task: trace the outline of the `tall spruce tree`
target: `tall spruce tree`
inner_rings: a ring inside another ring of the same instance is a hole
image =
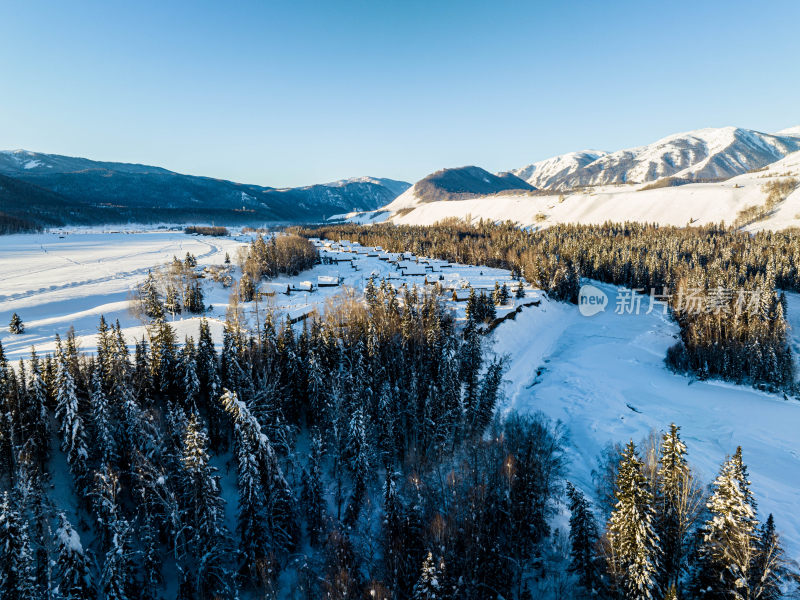
[[[4,600],[31,600],[39,597],[39,592],[36,585],[36,567],[27,525],[15,506],[17,504],[6,490],[0,498],[0,587]]]
[[[82,494],[85,490],[85,479],[88,472],[88,455],[87,438],[84,421],[80,413],[74,380],[63,353],[59,353],[58,362],[56,408],[56,418],[60,420],[61,448],[66,454],[67,461],[74,479],[76,490]]]
[[[194,588],[201,597],[230,597],[232,588],[232,574],[228,567],[228,557],[230,550],[230,540],[224,524],[224,502],[216,471],[210,463],[207,434],[197,414],[192,413],[187,424],[183,442],[180,502],[182,509],[181,521],[184,525],[184,567]]]
[[[743,482],[743,464],[740,457],[733,456],[725,462],[713,484],[713,492],[707,503],[710,516],[701,531],[693,589],[694,595],[704,600],[720,600],[725,599],[746,600],[752,597],[750,570],[756,554],[756,529],[757,523],[754,510],[747,498],[752,494]]]
[[[697,513],[699,494],[695,488],[690,469],[686,460],[686,447],[679,435],[680,428],[673,423],[662,439],[657,476],[659,491],[657,502],[658,515],[656,527],[659,536],[662,553],[662,573],[661,582],[665,589],[678,586],[685,565],[687,537]]]
[[[570,518],[570,528],[571,556],[570,570],[576,573],[579,585],[584,589],[587,594],[592,595],[598,588],[599,581],[596,560],[596,549],[599,537],[597,524],[588,501],[582,492],[567,482],[567,497],[569,502]]]
[[[84,549],[78,534],[63,513],[59,513],[59,524],[56,534],[57,556],[56,560],[57,584],[55,591],[56,597],[65,600],[90,600],[96,596],[91,575],[91,562]]]
[[[642,471],[643,465],[639,458],[634,444],[631,440],[623,452],[616,481],[616,503],[608,524],[607,531],[610,544],[609,569],[617,583],[621,596],[627,600],[650,600],[658,595],[657,580],[660,555],[659,540],[654,528],[654,518],[653,495],[648,485],[648,481]]]

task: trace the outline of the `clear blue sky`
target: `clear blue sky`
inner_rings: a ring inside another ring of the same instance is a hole
[[[733,0],[586,2],[537,1],[501,2],[386,0],[305,2],[146,1],[0,2],[0,149],[24,148],[38,151],[160,165],[177,171],[274,186],[300,185],[359,175],[385,176],[413,181],[440,167],[476,164],[494,171],[510,169],[563,152],[587,148],[616,149],[650,142],[666,134],[708,126],[738,125],[768,132],[800,124],[800,3],[796,0],[758,2]]]

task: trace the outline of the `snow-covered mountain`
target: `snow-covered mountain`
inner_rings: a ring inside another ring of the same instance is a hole
[[[583,168],[609,153],[598,150],[586,150],[577,152],[573,152],[557,156],[525,166],[512,172],[532,185],[541,189],[554,189]]]
[[[506,192],[517,191],[534,191],[535,187],[511,172],[504,172],[493,174],[479,167],[473,166],[441,169],[427,176],[419,181],[400,195],[391,203],[385,207],[386,210],[393,211],[404,209],[423,203],[442,201],[464,200],[477,197]]]
[[[344,213],[357,210],[373,210],[390,202],[411,185],[405,182],[371,177],[363,177],[341,180],[332,183],[282,189],[243,184],[217,179],[179,174],[160,167],[136,164],[94,161],[82,158],[15,150],[0,152],[0,174],[37,187],[29,188],[8,183],[7,189],[25,189],[25,197],[32,197],[34,189],[48,190],[64,201],[59,210],[53,207],[55,195],[47,196],[47,215],[59,214],[65,224],[90,222],[101,223],[128,221],[147,222],[165,220],[172,222],[211,221],[222,223],[317,221],[336,213]],[[44,219],[38,203],[19,202],[6,198],[5,207],[14,209],[14,216],[44,225],[52,224],[52,218]]]
[[[510,220],[522,226],[546,227],[562,223],[600,224],[606,221],[633,221],[682,226],[724,222],[733,224],[747,208],[764,206],[772,186],[785,186],[782,198],[764,217],[747,226],[749,230],[765,229],[778,230],[790,227],[800,227],[800,150],[764,167],[723,181],[698,182],[675,186],[663,185],[615,185],[591,187],[583,190],[570,190],[559,193],[526,193],[512,192],[469,199],[459,202],[434,202],[409,205],[384,216],[397,224],[428,225],[452,217],[503,221]],[[400,202],[413,188],[386,208]]]
[[[742,128],[725,127],[702,129],[668,136],[648,145],[608,153],[593,151],[571,153],[535,163],[513,171],[536,187],[561,191],[588,186],[649,182],[668,176],[695,181],[727,179],[770,164],[795,151],[800,150],[800,127],[790,128],[772,135]]]

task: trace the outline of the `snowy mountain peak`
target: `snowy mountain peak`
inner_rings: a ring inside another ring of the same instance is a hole
[[[565,178],[573,174],[580,169],[609,153],[601,150],[582,150],[584,151],[571,152],[533,163],[524,167],[511,172],[537,188],[550,188]]]
[[[730,126],[717,128],[706,128],[669,135],[650,144],[609,153],[598,153],[587,151],[562,155],[521,168],[513,172],[537,187],[558,190],[600,185],[649,182],[665,177],[674,177],[695,180],[712,180],[727,179],[767,165],[800,148],[800,128],[793,128],[774,135]]]

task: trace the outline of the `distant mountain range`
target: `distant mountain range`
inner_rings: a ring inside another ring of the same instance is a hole
[[[176,173],[159,167],[99,161],[19,150],[0,152],[0,232],[25,228],[69,224],[184,222],[213,222],[219,224],[247,224],[317,222],[333,216],[361,214],[349,217],[362,222],[402,218],[402,222],[416,222],[411,210],[435,203],[463,202],[463,206],[427,210],[426,222],[436,214],[458,216],[465,211],[478,215],[498,210],[500,199],[526,199],[525,211],[534,206],[533,197],[586,195],[572,203],[579,219],[604,213],[592,197],[601,192],[606,203],[615,194],[641,190],[644,184],[657,188],[694,183],[719,183],[769,166],[800,150],[800,126],[770,134],[742,128],[728,127],[703,129],[672,135],[647,145],[617,151],[587,150],[560,155],[506,172],[491,173],[477,166],[440,169],[414,184],[382,178],[362,177],[297,188],[272,188]],[[564,213],[562,219],[571,218],[545,198],[537,202],[545,207],[535,213],[535,222],[546,222],[549,214]],[[637,209],[629,217],[654,214],[663,209],[641,204],[646,198],[640,194],[629,204]],[[722,199],[719,220],[735,218],[733,206],[746,198],[739,191],[735,202]],[[746,197],[755,202],[762,195],[754,180],[746,185],[754,192]],[[608,216],[627,218],[629,209],[610,208]],[[655,195],[669,200],[676,193]]]
[[[310,222],[322,220],[333,214],[361,210],[373,210],[390,202],[410,186],[407,182],[369,177],[363,177],[297,188],[274,188],[243,184],[217,179],[179,174],[159,167],[135,164],[93,161],[86,159],[19,150],[0,152],[0,219],[21,220],[31,226],[140,222],[215,222],[219,224],[256,224],[266,222]]]
[[[615,184],[651,182],[665,177],[673,177],[693,181],[723,180],[772,163],[800,149],[800,128],[788,129],[772,135],[742,128],[725,127],[703,129],[671,135],[648,145],[613,152],[587,151],[566,154],[531,164],[512,172],[538,188],[563,191],[582,187]]]
[[[564,219],[598,218],[596,196],[601,195],[606,202],[611,194],[621,194],[640,190],[646,186],[660,188],[705,183],[718,183],[762,169],[800,151],[800,126],[771,134],[733,127],[703,129],[669,136],[647,145],[618,151],[586,150],[564,154],[530,164],[512,171],[493,174],[475,166],[443,169],[423,178],[379,211],[348,217],[358,223],[389,219],[399,223],[429,223],[437,217],[467,216],[493,218],[498,215],[527,224],[547,222],[550,212],[562,214]],[[640,195],[630,203],[637,208],[629,215],[616,207],[608,212],[608,218],[643,218],[639,215],[654,215],[669,208],[645,205],[646,196]],[[549,197],[560,197],[559,203],[568,196],[575,198],[574,211],[555,210]],[[737,213],[726,199],[719,207],[719,220],[733,220]],[[749,182],[755,192],[747,198],[756,202],[761,193],[755,183]],[[438,206],[442,202],[459,201],[460,203]]]
[[[518,169],[513,173],[531,185],[531,189],[483,190],[492,177],[457,177],[461,185],[458,194],[444,194],[445,183],[455,176],[483,172],[475,167],[439,171],[417,183],[381,210],[349,216],[352,221],[366,223],[388,220],[397,224],[428,225],[450,218],[515,222],[519,226],[541,228],[563,223],[598,224],[608,221],[635,221],[679,226],[727,223],[751,231],[763,229],[778,230],[800,226],[800,126],[771,134],[735,128],[705,129],[667,137],[649,145],[616,152],[584,151],[562,155]],[[428,189],[438,184],[438,195]]]

